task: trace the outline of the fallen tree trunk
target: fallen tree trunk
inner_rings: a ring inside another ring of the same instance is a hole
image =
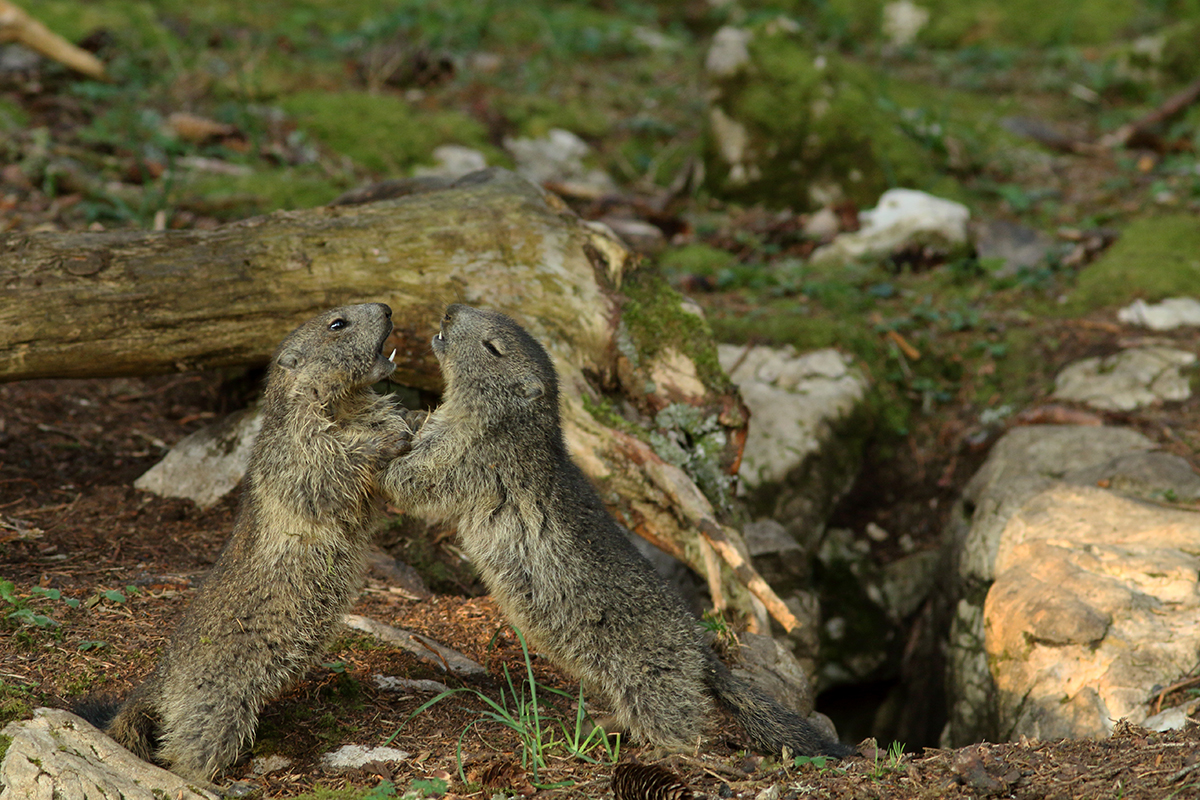
[[[438,373],[425,344],[445,304],[458,300],[509,308],[550,328],[570,329],[569,341],[592,369],[606,340],[612,306],[604,297],[586,252],[609,252],[604,281],[615,286],[624,272],[627,255],[619,245],[549,207],[534,187],[508,174],[471,185],[360,207],[326,207],[267,215],[207,231],[165,232],[25,233],[0,236],[0,285],[5,289],[0,311],[0,380],[135,375],[265,362],[283,335],[320,310],[350,302],[385,301],[394,308],[398,340],[412,346],[398,355],[400,382],[434,389]]]
[[[784,609],[760,578],[747,590],[747,564],[728,565],[734,550],[746,551],[736,531],[727,527],[722,566],[697,528],[727,513],[719,485],[737,469],[748,417],[739,397],[715,364],[714,345],[670,290],[632,300],[623,293],[623,284],[639,283],[630,254],[610,233],[581,221],[551,195],[503,170],[489,170],[446,188],[360,206],[337,206],[271,214],[207,232],[30,233],[0,237],[0,380],[128,375],[262,363],[288,331],[320,310],[351,302],[384,301],[394,308],[397,383],[434,391],[441,389],[440,372],[429,345],[446,303],[459,301],[509,312],[547,345],[561,375],[564,429],[574,458],[602,489],[610,506],[628,526],[707,577],[716,603],[741,613],[757,629],[766,624],[764,609]],[[622,431],[619,414],[601,422],[587,407],[612,407],[613,399],[636,408],[645,424],[637,435]],[[652,435],[673,443],[668,464]],[[776,614],[788,630],[795,620]],[[713,497],[697,489],[698,476]],[[700,437],[708,444],[686,451]]]

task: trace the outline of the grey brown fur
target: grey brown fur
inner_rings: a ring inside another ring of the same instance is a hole
[[[408,430],[396,408],[369,388],[396,368],[380,350],[392,329],[391,309],[379,303],[336,308],[302,325],[284,340],[272,359],[261,404],[263,422],[250,459],[238,516],[230,539],[174,633],[155,671],[132,693],[106,729],[111,736],[141,758],[154,761],[187,778],[205,782],[234,760],[254,736],[258,714],[265,702],[302,674],[322,652],[340,617],[354,599],[362,578],[364,553],[373,530],[379,469],[407,446]]]
[[[742,724],[756,749],[777,754],[786,746],[796,754],[849,755],[853,750],[830,738],[804,718],[732,676],[705,641],[697,621],[630,542],[582,471],[569,458],[561,431],[556,371],[542,346],[511,319],[499,313],[452,304],[433,343],[446,382],[443,401],[414,435],[410,452],[393,462],[381,476],[382,491],[399,505],[457,522],[459,539],[503,611],[541,653],[578,678],[612,708],[614,725],[640,742],[671,750],[694,748],[707,725],[715,700]]]

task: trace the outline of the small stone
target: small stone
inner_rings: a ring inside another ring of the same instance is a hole
[[[1055,398],[1082,402],[1094,408],[1113,411],[1125,411],[1162,402],[1182,402],[1192,396],[1189,383],[1179,370],[1196,362],[1196,354],[1187,351],[1164,347],[1130,348],[1110,357],[1085,359],[1065,367],[1055,379]]]
[[[930,10],[907,0],[897,0],[884,6],[882,14],[882,31],[894,47],[904,47],[913,43],[922,28],[930,21]]]
[[[754,800],[779,800],[781,794],[782,788],[780,784],[775,784],[758,792]]]
[[[863,258],[880,258],[907,247],[918,245],[938,247],[948,253],[965,247],[968,240],[967,224],[971,214],[965,205],[919,191],[907,189],[890,189],[881,196],[875,209],[860,212],[860,230],[839,235],[829,244],[817,249],[811,256],[812,263],[833,262],[848,262]]]
[[[264,775],[279,771],[287,768],[294,764],[292,760],[284,756],[277,754],[270,755],[253,759],[251,766],[251,772],[255,775]]]
[[[666,239],[661,229],[650,223],[635,219],[607,216],[599,220],[605,224],[625,243],[635,252],[645,255],[653,255],[661,251],[666,245]]]
[[[451,179],[457,179],[465,175],[488,168],[486,155],[477,150],[458,145],[447,144],[433,149],[432,155],[437,162],[435,166],[417,166],[413,171],[414,177],[443,177]]]
[[[1055,244],[1054,239],[1041,231],[1005,220],[993,219],[973,224],[971,232],[974,238],[976,253],[979,259],[1003,261],[1003,265],[993,273],[1000,278],[1015,276],[1021,269],[1032,269],[1046,262]]]
[[[363,765],[373,762],[401,762],[405,759],[412,758],[412,753],[407,753],[394,747],[368,747],[364,745],[343,745],[334,751],[324,754],[320,759],[320,763],[325,769],[336,770],[349,770],[358,769]]]
[[[804,222],[802,230],[806,236],[823,243],[833,239],[841,231],[839,215],[830,207],[826,206],[814,213]]]
[[[774,520],[765,518],[747,524],[743,529],[743,537],[751,556],[756,556],[772,553],[777,553],[800,548],[794,538],[790,536],[784,526]]]
[[[344,770],[360,768],[365,765],[375,761],[384,762],[396,762],[405,760],[411,757],[410,753],[389,747],[369,747],[361,745],[345,745],[336,750],[321,756],[321,764],[328,769]]]
[[[879,542],[883,542],[888,540],[890,536],[886,530],[874,522],[868,522],[865,528],[865,532],[872,541]]]
[[[134,482],[135,488],[161,496],[190,498],[201,508],[209,508],[232,490],[242,478],[248,465],[251,448],[262,424],[261,417],[255,409],[246,409],[232,414],[218,422],[201,428],[178,442],[163,459]]]
[[[705,58],[705,68],[711,76],[724,77],[733,75],[750,60],[748,46],[754,35],[749,30],[726,26],[719,29],[714,36]]]
[[[1192,721],[1191,717],[1196,713],[1197,701],[1193,700],[1183,704],[1167,709],[1144,720],[1140,726],[1152,731],[1184,730]]]
[[[402,692],[410,691],[435,694],[449,691],[449,687],[440,682],[426,679],[405,679],[380,674],[372,675],[372,678],[378,688],[383,691]]]
[[[516,172],[527,180],[539,184],[548,183],[570,183],[586,189],[597,196],[616,189],[611,177],[601,170],[587,168],[582,161],[592,152],[590,146],[574,133],[561,129],[551,129],[546,136],[538,139],[526,138],[506,138],[503,144],[516,161]]]
[[[1143,326],[1154,330],[1163,331],[1185,326],[1192,327],[1200,327],[1200,300],[1189,297],[1169,298],[1155,304],[1148,304],[1139,298],[1128,306],[1119,310],[1117,314],[1118,320],[1125,323]]]

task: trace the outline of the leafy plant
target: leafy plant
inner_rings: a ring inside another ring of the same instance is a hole
[[[48,616],[39,613],[29,606],[27,600],[16,593],[15,586],[11,581],[0,580],[0,600],[10,609],[5,615],[5,619],[14,621],[22,625],[27,625],[43,629],[54,629],[59,627],[60,623]],[[57,592],[57,590],[43,590],[43,596],[48,596],[50,592]]]
[[[430,797],[439,797],[447,793],[448,787],[446,781],[439,778],[413,780],[404,796],[409,797],[423,798]]]

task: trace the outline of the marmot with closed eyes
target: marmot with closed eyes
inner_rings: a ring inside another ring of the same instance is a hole
[[[696,747],[716,702],[734,715],[758,751],[778,755],[785,747],[795,754],[846,756],[856,751],[830,737],[808,720],[731,674],[707,643],[697,620],[630,542],[620,524],[606,510],[596,489],[569,457],[561,430],[556,370],[542,345],[506,315],[457,304],[448,307],[432,345],[446,381],[442,403],[415,431],[410,450],[387,467],[380,478],[383,492],[396,505],[457,523],[459,540],[502,610],[536,650],[582,681],[586,691],[598,695],[614,712],[605,729],[627,731],[634,740],[670,751]]]

